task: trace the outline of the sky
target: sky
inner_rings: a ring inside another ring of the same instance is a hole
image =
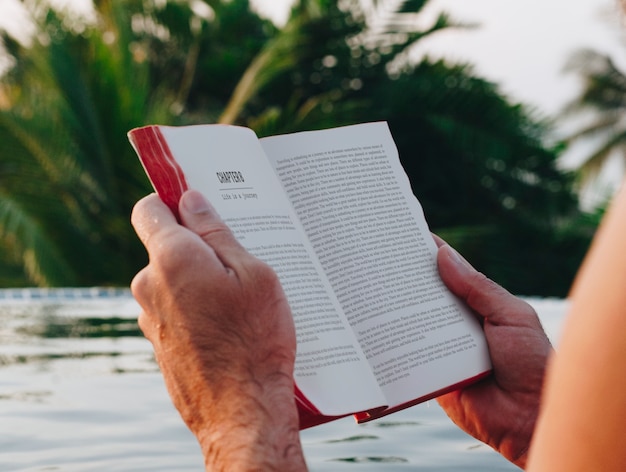
[[[472,63],[479,75],[500,85],[502,91],[514,101],[522,101],[547,114],[555,114],[569,100],[575,97],[580,85],[574,74],[564,74],[563,69],[567,59],[573,51],[587,46],[608,53],[626,68],[625,46],[623,34],[626,30],[626,24],[617,12],[617,0],[475,0],[431,0],[419,17],[426,25],[441,11],[445,11],[458,21],[476,23],[480,26],[469,30],[450,30],[438,33],[420,43],[416,54],[427,54],[432,57],[445,57],[451,60]],[[293,0],[250,0],[256,8],[280,24],[284,21]],[[19,28],[19,9],[15,7],[19,0],[0,0],[0,23],[10,28]],[[80,6],[88,4],[87,0],[53,0],[57,3]]]
[[[556,117],[568,102],[574,100],[581,89],[582,83],[574,73],[564,71],[566,64],[573,53],[584,48],[589,48],[609,55],[622,70],[626,71],[626,17],[619,8],[619,0],[526,0],[522,1],[500,0],[431,0],[419,16],[424,25],[430,25],[441,11],[446,11],[455,21],[478,24],[476,28],[445,30],[421,41],[415,52],[418,58],[424,55],[434,58],[442,57],[455,62],[473,64],[476,74],[499,85],[500,90],[513,102],[522,103],[535,110],[538,116]],[[597,182],[583,192],[583,204],[591,208],[608,193],[612,193],[619,186],[624,169],[623,157],[615,155]],[[251,0],[257,8],[279,23],[285,19],[291,0]],[[590,142],[570,147],[560,159],[563,167],[575,167],[587,153]],[[556,132],[567,133],[566,127],[560,123]]]
[[[529,0],[514,2],[503,0],[433,0],[427,9],[429,13],[443,9],[460,21],[477,21],[481,26],[473,31],[447,31],[423,46],[425,50],[442,52],[447,57],[467,60],[475,64],[478,72],[501,85],[504,92],[529,103],[548,113],[556,112],[575,95],[580,85],[574,74],[563,74],[564,66],[573,52],[582,48],[591,48],[608,53],[617,59],[624,55],[624,46],[616,0]]]
[[[500,84],[502,91],[516,101],[527,103],[544,113],[551,114],[558,112],[564,104],[575,96],[580,85],[574,74],[564,74],[563,70],[567,60],[573,51],[586,47],[609,53],[617,60],[623,55],[625,43],[619,27],[626,29],[617,13],[617,0],[526,0],[522,1],[500,0],[431,0],[422,13],[424,24],[434,19],[439,12],[444,11],[460,22],[479,24],[477,28],[466,30],[450,30],[439,33],[421,43],[417,53],[474,64],[476,72],[485,78]],[[280,23],[287,13],[291,0],[251,0],[257,8]]]

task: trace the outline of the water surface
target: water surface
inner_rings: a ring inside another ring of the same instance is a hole
[[[203,467],[199,448],[170,403],[148,342],[141,335],[135,324],[139,309],[127,290],[83,289],[58,290],[0,290],[0,471],[152,471],[202,471]],[[365,425],[357,425],[349,418],[303,431],[302,438],[308,463],[311,471],[504,471],[519,470],[483,444],[466,435],[450,422],[434,400]],[[533,300],[551,337],[557,338],[565,303],[557,300]]]

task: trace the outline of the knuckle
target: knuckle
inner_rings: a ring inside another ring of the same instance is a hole
[[[136,221],[139,216],[139,215],[143,213],[145,207],[146,207],[149,197],[144,197],[135,203],[132,209],[131,214],[131,221]]]
[[[136,299],[143,299],[145,295],[146,291],[146,287],[148,284],[148,274],[147,276],[148,266],[140,271],[135,275],[131,281],[130,286],[131,292]]]
[[[198,261],[198,246],[195,241],[190,241],[190,237],[181,237],[181,233],[172,231],[168,234],[164,235],[161,240],[156,253],[151,258],[150,266],[158,270],[159,274],[167,279],[175,279],[179,277],[180,272],[193,266]]]
[[[251,256],[248,266],[248,270],[256,284],[258,284],[267,287],[273,286],[279,283],[278,277],[275,271],[265,262],[255,257]]]
[[[149,328],[151,324],[148,318],[149,318],[148,314],[144,311],[142,311],[138,317],[137,322],[139,328],[146,338],[147,337],[149,336]]]
[[[208,242],[216,238],[222,238],[222,237],[235,239],[233,234],[230,229],[225,223],[221,222],[212,222],[208,221],[203,223],[198,227],[194,229],[200,237],[204,240]]]
[[[475,271],[469,278],[465,295],[470,305],[476,300],[485,296],[486,293],[491,293],[499,287],[494,282],[481,272]]]

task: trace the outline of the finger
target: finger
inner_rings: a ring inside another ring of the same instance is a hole
[[[137,323],[140,330],[146,339],[151,340],[152,328],[154,324],[147,314],[143,309],[139,315],[137,319]]]
[[[132,280],[130,286],[133,296],[140,306],[142,310],[137,320],[138,325],[144,336],[151,340],[151,327],[157,323],[154,318],[150,313],[152,313],[155,305],[155,295],[154,284],[150,277],[151,271],[149,266],[139,271]]]
[[[134,207],[131,216],[131,222],[138,236],[150,254],[150,241],[153,235],[165,227],[169,227],[174,225],[178,225],[174,216],[170,210],[156,194],[151,194],[138,201]]]
[[[152,288],[153,283],[150,280],[150,267],[148,266],[140,270],[133,278],[130,285],[130,289],[133,296],[143,309],[150,309],[153,305],[152,299],[154,295],[154,291]]]
[[[442,280],[454,294],[458,296],[472,309],[483,318],[488,318],[491,323],[498,324],[515,324],[519,321],[536,323],[538,320],[536,314],[530,305],[512,294],[476,270],[453,248],[446,244],[440,247],[437,256],[439,270]]]
[[[432,236],[438,248],[446,244],[446,241],[434,233],[431,233]]]
[[[180,201],[179,208],[182,223],[190,230],[200,236],[215,252],[226,265],[230,266],[234,262],[236,257],[245,251],[226,224],[223,221],[217,212],[199,191],[189,190],[183,194]]]
[[[175,216],[166,204],[156,195],[149,195],[138,202],[133,209],[131,220],[136,231],[146,248],[150,257],[150,262],[155,261],[165,274],[175,273],[186,265],[197,261],[201,250],[204,257],[209,257],[204,263],[217,263],[222,267],[224,266],[222,258],[214,249],[212,244],[207,244],[207,240],[200,235],[192,228],[180,225]],[[219,224],[234,242],[234,237],[212,209],[213,220],[219,220]],[[196,230],[202,226],[193,220],[202,220],[198,215],[196,218],[186,218]],[[184,211],[185,215],[189,217],[189,211]]]
[[[437,261],[440,274],[447,286],[457,295],[465,298],[470,287],[469,279],[476,278],[479,274],[457,251],[447,244],[439,246],[437,257]]]

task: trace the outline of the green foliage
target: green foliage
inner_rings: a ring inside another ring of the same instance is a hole
[[[509,103],[492,84],[474,75],[470,67],[425,59],[414,65],[407,60],[413,44],[426,36],[456,25],[444,14],[424,30],[408,30],[400,12],[388,22],[401,25],[403,34],[397,35],[397,26],[375,24],[376,16],[360,8],[360,2],[343,1],[327,5],[323,15],[312,17],[300,26],[303,31],[296,63],[285,73],[278,75],[240,109],[239,121],[265,135],[368,121],[385,120],[389,122],[405,169],[434,231],[450,236],[451,240],[477,267],[516,293],[538,295],[565,295],[596,227],[579,210],[576,196],[573,192],[574,175],[557,169],[559,149],[547,147],[543,141],[549,130],[548,124],[535,118],[523,106]],[[405,2],[404,8],[413,3],[418,12],[425,2]]]
[[[606,164],[611,156],[617,152],[626,163],[625,149],[626,143],[626,122],[624,118],[626,111],[626,75],[618,68],[610,57],[593,50],[584,49],[577,52],[571,57],[567,69],[579,75],[583,80],[584,85],[581,93],[564,111],[564,118],[579,120],[578,129],[567,138],[569,142],[589,141],[591,139],[594,145],[580,166],[580,177],[583,184],[592,181]]]
[[[150,191],[141,168],[124,138],[129,128],[143,124],[146,119],[169,119],[157,95],[150,92],[146,63],[139,63],[132,58],[127,42],[120,42],[129,36],[130,20],[120,4],[113,2],[108,5],[111,23],[92,26],[78,33],[68,29],[62,17],[52,10],[46,10],[44,17],[34,17],[39,30],[37,38],[28,47],[12,43],[16,66],[3,80],[2,87],[11,106],[0,113],[0,139],[3,143],[0,188],[0,263],[8,267],[23,266],[23,275],[12,284],[61,285],[81,285],[127,283],[145,257],[128,224],[128,218],[133,202]]]
[[[97,22],[69,22],[67,17],[46,9],[35,17],[39,32],[33,44],[25,47],[5,35],[4,43],[15,59],[15,67],[1,80],[0,89],[10,105],[0,113],[0,138],[4,144],[0,164],[0,275],[1,283],[49,285],[126,284],[146,259],[127,221],[132,204],[150,189],[126,138],[127,129],[152,122],[175,124],[217,121],[247,125],[264,135],[387,119],[415,191],[434,229],[490,276],[519,294],[564,295],[596,226],[579,213],[572,189],[573,176],[557,170],[558,151],[542,144],[548,128],[519,105],[508,104],[494,85],[474,75],[471,67],[424,59],[416,63],[410,60],[413,45],[425,37],[459,25],[443,14],[423,28],[414,21],[427,1],[372,1],[369,8],[357,0],[300,0],[295,3],[288,23],[280,29],[251,12],[248,0],[169,0],[100,0],[95,3]]]

